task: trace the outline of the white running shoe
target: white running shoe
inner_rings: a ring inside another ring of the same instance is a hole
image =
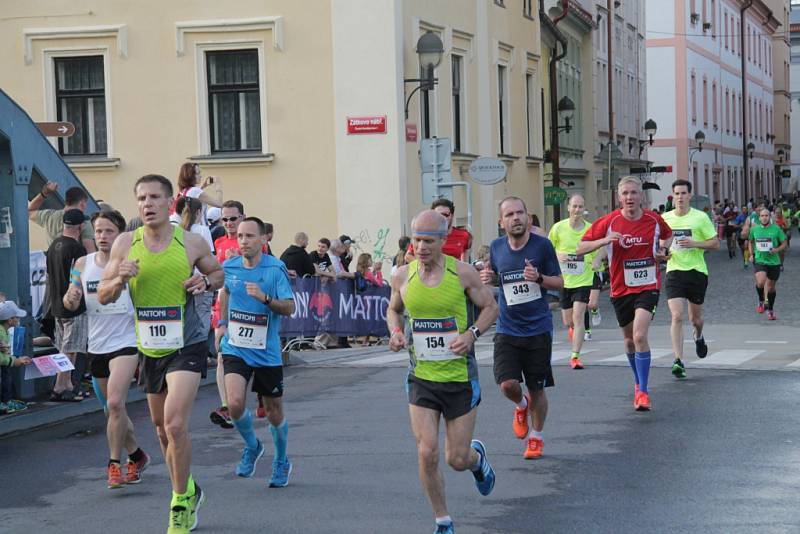
[[[601,323],[602,317],[599,308],[590,312],[592,326],[599,326]]]

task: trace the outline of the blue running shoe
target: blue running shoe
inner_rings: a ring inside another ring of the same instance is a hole
[[[254,451],[247,447],[244,448],[242,455],[241,460],[237,466],[235,471],[238,476],[248,478],[252,477],[254,475],[257,461],[262,457],[265,451],[264,446],[259,439],[257,450]]]
[[[455,530],[454,531],[454,526],[452,522],[444,524],[437,524],[437,527],[433,534],[454,534]]]
[[[273,488],[286,487],[289,482],[289,477],[292,471],[292,463],[288,458],[284,461],[274,460],[272,466],[272,475],[269,481],[269,487]]]
[[[494,471],[489,463],[484,445],[481,441],[472,439],[471,443],[471,447],[477,451],[480,457],[480,467],[478,471],[473,471],[472,473],[475,479],[476,486],[478,490],[482,495],[487,496],[492,492],[495,481],[495,475]]]

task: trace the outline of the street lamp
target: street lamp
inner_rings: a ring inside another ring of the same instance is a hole
[[[750,143],[748,143],[746,147],[747,151],[747,155],[748,159],[752,159],[754,154],[755,146],[751,141]]]
[[[418,39],[416,47],[420,66],[424,74],[424,78],[414,78],[404,79],[404,84],[409,83],[415,83],[420,84],[412,90],[405,103],[405,118],[408,119],[408,108],[410,100],[414,93],[421,89],[428,90],[432,90],[439,80],[434,77],[434,69],[440,64],[444,50],[443,44],[438,35],[432,32],[427,32]]]
[[[690,156],[689,163],[690,171],[694,155],[698,152],[702,152],[704,141],[705,143],[705,136],[702,130],[698,130],[695,134],[694,139],[697,146],[689,148]]]
[[[559,117],[566,123],[562,126],[556,125],[554,126],[557,132],[563,131],[569,133],[572,128],[570,122],[574,115],[575,107],[574,102],[567,96],[563,96],[558,103],[557,109]]]
[[[657,123],[652,119],[648,119],[645,123],[644,128],[647,139],[642,140],[638,140],[639,146],[639,156],[641,157],[645,145],[648,144],[651,146],[655,143],[653,138],[657,131]]]
[[[782,164],[783,162],[784,157],[785,153],[783,149],[779,149],[777,152],[777,153],[779,160],[779,164]]]

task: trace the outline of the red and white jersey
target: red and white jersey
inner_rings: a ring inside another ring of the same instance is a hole
[[[609,271],[611,275],[611,297],[615,298],[651,290],[659,290],[661,285],[659,268],[655,261],[655,257],[659,244],[659,240],[671,238],[672,232],[670,228],[658,214],[651,210],[643,210],[642,216],[637,220],[629,220],[624,217],[621,210],[617,210],[594,222],[583,237],[582,241],[593,241],[604,238],[611,232],[618,232],[623,237],[607,246],[609,265]]]

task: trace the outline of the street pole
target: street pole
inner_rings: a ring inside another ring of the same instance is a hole
[[[613,71],[614,67],[612,59],[613,43],[613,23],[614,13],[613,8],[614,4],[614,0],[607,0],[607,41],[608,85],[608,117],[609,125],[608,158],[608,177],[610,192],[610,206],[612,211],[615,206],[615,185],[612,181],[612,157],[611,150],[614,139],[614,119],[613,90]]]
[[[747,54],[745,36],[745,11],[752,6],[753,0],[748,0],[740,10],[740,36],[742,95],[741,109],[742,117],[742,145],[743,167],[743,174],[744,196],[743,203],[747,203],[750,197],[749,188],[749,161],[747,147],[748,142],[747,115],[746,108],[747,104],[746,55]]]

